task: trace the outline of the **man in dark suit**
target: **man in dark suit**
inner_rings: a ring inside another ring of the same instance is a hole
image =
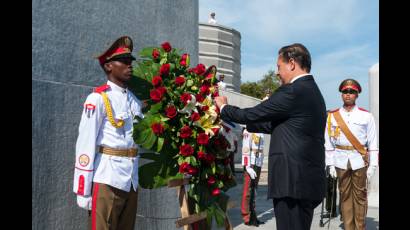
[[[326,109],[323,97],[312,75],[309,74],[311,67],[311,58],[308,50],[301,44],[296,43],[282,48],[278,51],[277,72],[283,84],[266,100],[254,107],[242,109],[227,104],[227,98],[222,96],[214,99],[220,110],[222,119],[232,121],[246,125],[246,129],[252,132],[259,132],[271,134],[269,154],[268,179],[268,200],[272,197],[278,230],[290,229],[294,230],[303,229],[310,229],[314,208],[318,206],[324,198],[326,185],[325,168],[324,133],[326,122]]]

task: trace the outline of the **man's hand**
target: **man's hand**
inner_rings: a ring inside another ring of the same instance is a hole
[[[253,168],[249,167],[251,166],[246,166],[246,170],[249,175],[251,178],[251,179],[255,179],[257,176],[257,175]]]
[[[227,97],[225,96],[217,96],[219,97],[215,97],[215,100],[214,98],[217,107],[220,109],[221,109],[221,106],[225,104],[227,104]]]
[[[78,206],[87,210],[91,210],[92,208],[92,197],[90,196],[85,196],[77,195],[77,202]]]

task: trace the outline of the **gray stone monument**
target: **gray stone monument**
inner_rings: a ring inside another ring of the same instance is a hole
[[[75,229],[86,229],[87,211],[77,208],[75,196],[72,190],[75,150],[75,143],[78,133],[78,127],[85,98],[91,92],[93,87],[103,84],[106,80],[104,73],[93,56],[98,54],[117,38],[123,35],[129,35],[134,41],[134,55],[144,46],[157,46],[167,40],[175,47],[180,48],[191,54],[191,66],[198,64],[198,0],[146,0],[102,1],[93,0],[85,1],[48,1],[32,0],[32,229],[40,230]],[[135,229],[175,229],[174,219],[180,216],[175,190],[167,188],[153,191],[144,190],[140,191],[137,223]]]

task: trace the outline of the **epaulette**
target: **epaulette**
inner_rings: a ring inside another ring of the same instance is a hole
[[[329,112],[329,113],[333,113],[338,111],[339,109],[338,107],[337,109],[330,111]]]
[[[369,111],[363,108],[359,107],[359,110],[366,111],[364,112],[369,112]]]
[[[107,84],[100,86],[95,88],[94,91],[94,92],[99,93],[103,92],[110,88],[111,87]]]

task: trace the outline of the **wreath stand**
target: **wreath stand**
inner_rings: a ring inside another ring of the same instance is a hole
[[[185,185],[188,185],[190,178],[185,178],[183,179],[173,179],[168,181],[168,187],[174,187],[176,188],[179,204],[182,218],[175,221],[177,229],[183,227],[184,230],[193,230],[192,224],[200,221],[204,221],[206,219],[207,215],[205,211],[197,214],[191,214],[188,204],[188,197],[185,189]],[[232,224],[227,216],[225,219],[225,230],[232,230]],[[234,207],[233,202],[228,202],[228,209]]]

